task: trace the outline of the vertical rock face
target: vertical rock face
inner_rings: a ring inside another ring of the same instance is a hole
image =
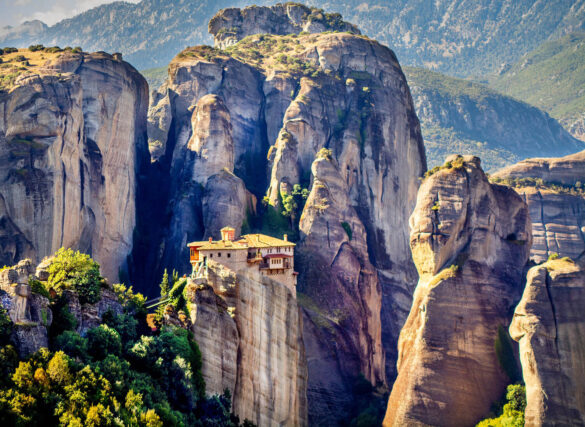
[[[352,33],[328,33],[275,35],[253,35],[223,50],[202,46],[185,49],[169,64],[169,80],[154,94],[149,116],[150,147],[161,175],[157,181],[170,183],[159,192],[167,197],[156,204],[161,210],[156,223],[162,220],[166,225],[153,246],[161,253],[147,255],[155,265],[187,270],[189,257],[185,242],[216,235],[216,229],[228,224],[234,227],[274,226],[267,219],[268,212],[280,217],[284,199],[292,194],[296,184],[313,193],[304,213],[300,209],[284,220],[295,229],[301,216],[299,273],[310,279],[299,280],[300,302],[313,309],[304,311],[307,340],[319,344],[311,347],[309,387],[311,422],[335,422],[347,415],[354,380],[362,373],[370,382],[387,385],[395,376],[396,340],[409,310],[416,277],[408,245],[407,219],[414,207],[419,180],[426,168],[422,139],[406,80],[392,51],[376,42]],[[330,150],[331,168],[320,180],[339,200],[321,217],[313,163],[322,148]],[[250,21],[247,16],[261,16],[262,11],[229,12],[242,17],[241,31],[251,35],[261,18]],[[334,274],[312,282],[310,271],[316,259]],[[276,32],[279,25],[267,19],[261,32]],[[319,239],[329,233],[330,244],[325,251]],[[253,199],[247,192],[271,206],[253,206]],[[261,230],[267,234],[282,234],[278,227]],[[323,353],[331,363],[320,365]],[[350,242],[343,222],[354,236]],[[218,19],[223,20],[227,12],[219,12]],[[150,237],[153,232],[147,231],[138,234]],[[342,348],[335,348],[335,342],[343,342]]]
[[[285,3],[267,7],[252,6],[241,9],[237,8],[222,9],[209,21],[209,31],[214,37],[215,46],[225,48],[236,43],[248,35],[261,34],[272,34],[283,35],[302,32],[317,33],[327,31],[349,32],[355,34],[361,34],[357,27],[342,20],[341,15],[325,13],[322,9],[310,8],[298,3]]]
[[[560,158],[545,158],[529,159],[512,166],[505,168],[493,175],[494,180],[513,187],[525,200],[529,207],[533,226],[534,243],[531,252],[531,258],[538,262],[546,261],[552,253],[556,253],[563,257],[567,256],[576,260],[585,254],[585,151]]]
[[[239,340],[239,335],[235,320],[231,317],[228,311],[228,306],[224,299],[218,296],[210,285],[197,285],[190,283],[187,290],[190,303],[191,329],[201,351],[202,359],[202,372],[206,385],[206,392],[211,395],[216,394],[221,394],[227,389],[233,394],[235,389],[237,376],[237,360]]]
[[[12,264],[19,259],[30,257],[38,261],[62,246],[75,248],[91,254],[101,264],[105,276],[114,281],[132,247],[132,235],[135,223],[136,174],[146,154],[146,113],[148,98],[146,82],[130,65],[103,53],[89,54],[65,54],[37,70],[38,74],[22,75],[11,90],[0,94],[0,225],[0,240],[7,243],[0,250],[0,263]]]
[[[350,402],[341,403],[347,391],[338,384],[332,373],[344,378],[351,378],[358,371],[373,384],[386,384],[385,357],[382,345],[380,315],[382,299],[381,288],[375,269],[369,261],[366,231],[348,197],[349,190],[330,151],[322,150],[312,165],[313,184],[300,221],[302,240],[300,259],[305,264],[298,282],[303,283],[303,296],[313,304],[305,303],[306,311],[312,325],[304,330],[310,342],[315,334],[315,343],[335,342],[335,347],[330,349],[325,346],[310,347],[313,358],[308,364],[312,387],[309,391],[309,397],[316,400],[313,411],[327,414],[324,402],[329,401],[337,392],[340,406],[350,407]],[[324,363],[328,352],[334,353],[337,366],[329,366]],[[334,417],[318,421],[334,422]],[[319,310],[311,309],[317,302]],[[343,414],[335,414],[341,418]]]
[[[534,267],[528,272],[526,288],[520,302],[516,308],[510,330],[512,337],[520,343],[520,355],[526,388],[527,400],[525,415],[526,425],[536,426],[551,425],[585,425],[585,385],[582,380],[585,375],[585,322],[582,315],[585,302],[585,272],[583,268],[569,261],[559,259],[549,261],[544,264]]]
[[[188,291],[193,332],[202,352],[204,378],[208,387],[208,393],[220,393],[227,387],[233,394],[233,410],[242,420],[249,419],[257,425],[307,426],[306,365],[302,335],[302,322],[295,295],[282,284],[264,276],[256,270],[234,272],[210,260],[208,278],[203,285],[189,284]]]
[[[489,412],[490,405],[499,398],[510,380],[500,365],[494,346],[499,334],[498,329],[508,327],[511,309],[520,295],[523,268],[528,258],[532,238],[527,206],[515,192],[504,187],[490,184],[480,167],[479,159],[471,156],[452,156],[447,166],[426,179],[420,189],[415,210],[411,217],[411,246],[414,260],[420,275],[411,311],[399,338],[398,376],[391,393],[384,425],[473,425]]]

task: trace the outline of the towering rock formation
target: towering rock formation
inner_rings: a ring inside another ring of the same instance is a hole
[[[302,321],[295,295],[283,284],[262,275],[258,269],[251,268],[236,272],[209,260],[208,277],[196,279],[197,283],[191,281],[187,286],[193,332],[202,352],[202,372],[206,381],[208,394],[221,393],[227,388],[232,392],[234,413],[242,420],[247,419],[259,425],[307,426],[307,403],[306,390],[307,372],[302,335]]]
[[[394,54],[387,47],[361,36],[344,32],[314,34],[253,35],[223,50],[202,46],[185,49],[169,64],[169,80],[155,93],[149,115],[150,145],[164,176],[169,176],[168,201],[158,205],[167,206],[169,229],[161,239],[162,257],[155,261],[168,267],[188,258],[185,242],[215,234],[217,218],[230,217],[232,226],[263,227],[265,233],[282,234],[273,224],[293,224],[289,233],[296,233],[296,223],[302,215],[299,271],[306,279],[299,280],[300,302],[319,310],[306,310],[305,337],[318,345],[309,351],[309,396],[311,421],[335,422],[318,417],[345,417],[351,401],[353,380],[361,373],[372,383],[388,384],[395,374],[396,340],[409,308],[416,275],[408,247],[407,218],[414,206],[420,176],[425,172],[425,159],[420,130],[406,81]],[[210,25],[218,36],[230,24],[241,37],[254,32],[298,32],[303,29],[295,24],[300,6],[290,5],[220,12]],[[330,149],[333,168],[321,180],[341,202],[338,206],[324,212],[327,222],[321,221],[312,166],[321,148]],[[292,211],[292,220],[285,218],[273,221],[284,208],[282,200],[291,195],[296,184],[313,192],[305,212]],[[222,173],[234,172],[227,191],[202,204],[201,193],[211,196],[210,183],[224,160]],[[335,273],[324,281],[311,281],[311,262],[317,258]],[[213,135],[221,135],[226,144],[221,155],[208,151],[204,160],[198,147],[214,147]],[[265,200],[255,213],[239,182],[259,200]],[[217,119],[212,129],[201,112],[215,110]],[[330,247],[323,253],[318,238],[326,235],[328,228]],[[323,366],[314,352],[331,355],[329,365]],[[356,239],[350,242],[342,224],[346,222]],[[228,16],[238,18],[223,27],[216,26]],[[327,291],[336,293],[328,304],[321,298]],[[351,313],[346,320],[340,319],[343,312]],[[277,15],[276,21],[260,17]],[[334,342],[344,342],[339,352]]]
[[[414,260],[420,275],[410,314],[400,334],[399,345],[398,375],[391,393],[384,425],[473,425],[489,412],[490,405],[500,397],[510,380],[496,353],[494,343],[503,338],[501,330],[509,325],[511,309],[518,299],[521,291],[523,268],[528,258],[532,238],[527,206],[516,193],[506,187],[490,184],[480,167],[480,159],[470,156],[451,156],[443,168],[424,180],[418,195],[417,204],[411,219],[411,246]]]
[[[505,168],[493,175],[494,181],[512,186],[525,200],[529,207],[533,228],[534,243],[531,252],[531,257],[537,262],[546,261],[551,254],[556,253],[563,257],[567,256],[573,259],[580,259],[585,253],[585,151],[560,158],[543,158],[529,159],[512,166]]]
[[[89,54],[64,52],[59,56],[47,53],[47,63],[22,71],[11,87],[0,92],[0,239],[0,264],[12,264],[26,256],[38,261],[62,246],[78,249],[91,254],[101,265],[105,276],[115,282],[131,250],[135,220],[136,175],[147,154],[146,139],[147,84],[137,71],[118,57],[102,53]]]
[[[341,14],[327,13],[321,9],[310,8],[302,4],[289,2],[268,7],[249,6],[242,9],[236,8],[221,9],[210,21],[208,28],[210,33],[214,36],[215,47],[225,48],[238,42],[247,36],[257,34],[267,34],[284,35],[303,32],[314,33],[329,31],[349,32],[355,34],[361,34],[356,26],[342,20]]]
[[[51,324],[53,316],[49,304],[49,299],[32,291],[28,277],[34,274],[33,264],[27,259],[10,268],[3,269],[0,273],[0,307],[6,310],[12,323],[12,341],[21,357],[27,357],[43,347],[48,347],[48,328]]]
[[[520,302],[516,308],[510,330],[512,337],[520,343],[520,355],[526,388],[527,404],[525,415],[526,425],[536,426],[551,425],[564,425],[581,426],[585,425],[585,384],[582,380],[585,375],[585,322],[582,314],[585,303],[585,270],[571,261],[564,259],[556,259],[534,267],[528,272],[526,288]]]

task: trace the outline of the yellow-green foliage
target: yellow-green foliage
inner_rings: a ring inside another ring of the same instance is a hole
[[[432,287],[447,279],[456,277],[459,269],[459,265],[454,264],[449,267],[445,268],[431,278],[428,284],[429,287]]]
[[[49,290],[53,289],[58,295],[62,294],[64,290],[70,290],[74,291],[78,294],[81,303],[96,303],[101,297],[101,289],[105,284],[105,280],[101,277],[98,264],[89,257],[89,255],[68,249],[61,248],[56,253],[48,269],[49,276],[45,285]]]
[[[10,90],[14,85],[16,78],[21,75],[36,72],[40,72],[39,67],[43,65],[49,60],[53,59],[64,49],[52,48],[47,48],[37,49],[33,45],[33,50],[25,49],[4,49],[1,57],[0,72],[0,90]],[[72,50],[70,47],[68,50]]]
[[[325,148],[321,148],[317,154],[316,157],[318,159],[325,159],[331,161],[333,157],[333,155],[332,150]]]
[[[563,270],[561,269],[573,268],[575,267],[575,263],[571,258],[567,257],[559,258],[559,255],[556,253],[552,253],[549,257],[545,265],[548,271]]]
[[[478,423],[476,427],[524,427],[525,422],[524,413],[526,406],[526,394],[524,385],[516,384],[508,386],[503,406],[498,404],[502,408],[495,412],[500,415],[494,418],[486,419]]]
[[[445,162],[442,166],[437,166],[427,171],[424,175],[424,179],[425,179],[433,175],[437,172],[441,170],[458,170],[463,168],[465,164],[464,160],[462,156],[457,156],[454,160]]]

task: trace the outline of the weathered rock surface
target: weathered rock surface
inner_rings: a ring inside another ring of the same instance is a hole
[[[518,300],[521,291],[523,268],[528,258],[532,238],[527,206],[517,194],[506,187],[490,184],[480,167],[479,159],[471,156],[453,157],[449,159],[454,167],[440,170],[424,181],[419,192],[416,207],[411,217],[411,246],[414,260],[420,275],[411,311],[399,339],[398,375],[391,393],[384,425],[473,425],[488,413],[492,403],[499,399],[510,380],[500,365],[494,346],[499,329],[509,326],[511,309]]]
[[[382,345],[382,326],[380,320],[382,298],[381,289],[376,270],[369,261],[366,231],[349,199],[349,190],[330,152],[319,153],[312,166],[313,185],[300,221],[302,239],[298,257],[303,267],[299,282],[303,284],[300,290],[309,303],[305,302],[305,310],[308,316],[304,335],[310,341],[315,341],[308,363],[311,386],[308,392],[309,401],[315,402],[311,412],[322,412],[324,417],[330,417],[322,406],[329,400],[329,393],[344,383],[333,377],[352,378],[357,371],[373,384],[386,384],[385,357]],[[326,366],[322,357],[324,352],[334,353],[337,366]],[[315,423],[334,422],[335,417],[320,419],[313,416]],[[334,342],[335,346],[326,351],[318,343]],[[352,394],[344,384],[338,392],[342,395]],[[336,417],[348,419],[348,413],[335,413]],[[351,405],[345,404],[345,411],[350,410]]]
[[[211,395],[223,393],[225,389],[229,389],[233,396],[236,385],[238,366],[237,360],[238,354],[239,335],[235,320],[229,315],[228,306],[224,299],[218,296],[210,285],[190,283],[187,286],[187,293],[190,306],[190,314],[194,338],[201,350],[202,360],[202,374],[205,380],[207,393]]]
[[[356,26],[342,20],[341,15],[326,13],[321,9],[313,8],[297,3],[285,3],[268,7],[262,6],[250,6],[242,9],[236,8],[221,9],[209,22],[209,31],[214,37],[215,47],[225,48],[236,43],[248,35],[261,34],[270,34],[283,35],[302,32],[315,33],[331,31],[349,32],[355,34],[361,34]]]
[[[585,150],[581,152],[558,158],[540,158],[528,159],[503,169],[494,174],[493,177],[498,178],[539,178],[547,182],[573,186],[578,182],[584,182],[585,178]]]
[[[520,356],[526,388],[527,405],[525,412],[526,425],[534,426],[557,425],[585,426],[585,385],[582,380],[585,374],[585,322],[582,315],[585,302],[585,271],[583,267],[559,258],[534,267],[528,272],[526,287],[521,300],[516,308],[510,330],[511,336],[520,343]]]
[[[29,277],[33,276],[34,270],[32,263],[27,259],[10,268],[5,269],[0,272],[0,307],[6,309],[12,322],[12,341],[21,357],[26,357],[43,347],[48,347],[47,327],[52,323],[52,313],[49,307],[49,300],[45,297],[32,292],[29,282]]]
[[[4,244],[0,250],[0,264],[12,264],[26,256],[38,261],[63,246],[81,250],[90,254],[101,264],[103,272],[111,281],[117,281],[120,268],[124,268],[126,257],[131,250],[135,218],[136,176],[146,153],[146,113],[148,98],[147,84],[137,71],[128,64],[105,53],[85,54],[64,54],[33,73],[21,76],[10,91],[0,93],[0,237]]]
[[[371,381],[388,384],[395,375],[396,339],[409,310],[416,277],[408,245],[407,218],[413,208],[420,177],[426,169],[421,134],[406,81],[394,54],[386,47],[361,36],[341,32],[323,34],[253,35],[224,50],[202,46],[186,49],[169,64],[169,80],[154,95],[149,114],[151,145],[159,172],[156,183],[167,183],[157,193],[167,195],[154,205],[161,207],[157,219],[142,222],[158,225],[161,217],[165,224],[164,230],[139,231],[157,251],[133,256],[150,259],[160,272],[164,266],[188,270],[186,242],[217,235],[216,230],[228,224],[236,228],[262,223],[269,207],[259,206],[257,211],[251,211],[250,196],[244,197],[244,189],[274,207],[276,216],[282,211],[281,200],[297,186],[311,188],[313,162],[321,148],[330,148],[338,175],[332,184],[352,214],[336,208],[328,213],[330,228],[337,230],[322,261],[332,263],[340,252],[328,284],[299,283],[300,291],[312,297],[325,309],[351,313],[347,320],[335,325],[333,334],[315,317],[306,331],[318,331],[321,336],[334,336],[331,340],[310,339],[322,346],[307,358],[316,361],[323,353],[336,354],[334,363],[322,367],[309,379],[316,422],[321,417],[343,417],[353,393],[352,383],[361,372]],[[310,382],[319,377],[330,384],[343,385],[336,404],[323,410],[332,393],[320,384]],[[318,238],[306,237],[306,260],[318,257]],[[340,223],[347,222],[357,236],[351,246]],[[324,224],[317,220],[315,236],[324,236]],[[325,289],[336,294],[325,308]],[[301,274],[311,266],[301,261],[298,265]],[[224,156],[210,151],[215,147],[224,151]],[[254,26],[242,21],[246,33]],[[305,311],[310,319],[319,310]],[[336,349],[334,342],[344,342],[342,349]],[[302,215],[298,211],[291,222],[296,222]],[[200,155],[210,146],[205,159]],[[283,231],[262,231],[278,235]],[[306,232],[314,227],[307,222]]]
[[[102,289],[101,293],[101,297],[99,301],[93,304],[80,304],[78,296],[75,292],[67,291],[65,293],[69,310],[77,322],[77,331],[80,335],[84,335],[87,331],[100,325],[102,317],[106,312],[110,311],[114,314],[119,315],[123,312],[122,307],[115,293],[110,289]]]
[[[257,425],[307,426],[307,403],[306,390],[307,372],[302,333],[302,319],[295,295],[282,284],[264,276],[256,268],[235,272],[209,260],[209,276],[202,284],[187,284],[193,332],[202,352],[203,367],[202,372],[206,381],[208,393],[221,393],[226,387],[232,392],[234,413],[242,420],[249,419]]]
[[[495,179],[514,186],[516,191],[524,198],[529,207],[533,228],[533,235],[534,239],[531,251],[531,257],[537,262],[545,262],[552,253],[556,253],[563,257],[567,256],[576,260],[585,254],[585,194],[582,187],[579,183],[585,183],[585,152],[581,152],[561,158],[545,158],[529,159],[504,169],[493,175]],[[555,189],[554,185],[562,184],[565,189]]]

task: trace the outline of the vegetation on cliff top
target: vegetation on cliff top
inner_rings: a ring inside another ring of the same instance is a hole
[[[68,291],[78,295],[81,301],[84,286],[93,289],[85,295],[85,303],[95,303],[105,282],[99,274],[99,266],[88,256],[68,250],[60,250],[49,268],[49,279],[35,290],[50,289],[50,293],[40,292],[49,296],[54,317],[50,335],[50,349],[43,348],[26,359],[20,359],[10,341],[12,325],[4,309],[0,310],[0,420],[3,425],[29,425],[33,424],[82,426],[117,425],[158,427],[163,425],[238,426],[239,420],[231,413],[231,399],[228,391],[222,396],[205,397],[205,385],[201,373],[201,355],[190,331],[181,327],[165,326],[153,331],[146,323],[145,298],[122,285],[113,286],[123,307],[123,313],[108,311],[103,315],[100,325],[80,335],[76,330],[77,322],[69,310]]]
[[[318,65],[305,59],[307,53],[314,49],[316,45],[332,32],[323,32],[325,33],[311,34],[305,33],[285,35],[256,34],[248,36],[237,43],[223,50],[209,46],[196,46],[185,49],[176,56],[174,61],[180,61],[195,58],[211,62],[221,59],[233,58],[250,65],[262,72],[269,70],[279,71],[296,77],[307,76],[317,77],[321,74],[328,74],[320,69]]]
[[[48,62],[60,56],[64,52],[76,53],[81,52],[81,48],[74,48],[68,47],[64,49],[57,47],[46,48],[41,45],[37,45],[24,49],[6,48],[0,49],[0,90],[8,90],[13,87],[17,77],[21,75],[42,72],[40,68]]]
[[[578,181],[574,186],[558,183],[546,181],[540,178],[533,178],[529,177],[525,178],[507,178],[491,177],[490,181],[494,183],[499,184],[518,189],[524,189],[531,188],[539,190],[554,192],[560,194],[565,194],[583,197],[585,197],[585,184]]]

